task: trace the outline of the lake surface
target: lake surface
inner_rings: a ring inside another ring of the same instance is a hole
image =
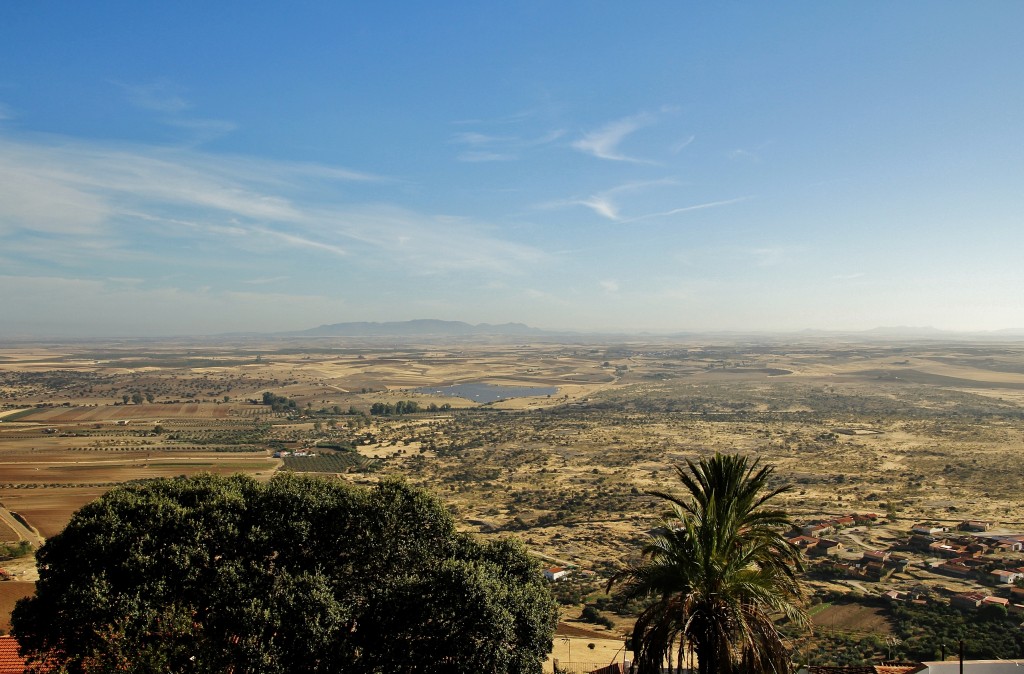
[[[488,403],[509,398],[552,395],[557,392],[557,387],[506,386],[481,383],[465,383],[444,387],[423,387],[415,389],[416,393],[421,393],[465,398],[480,403]]]

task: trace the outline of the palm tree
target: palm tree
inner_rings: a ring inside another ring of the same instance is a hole
[[[790,487],[767,487],[774,469],[742,456],[716,454],[695,463],[687,460],[686,470],[677,466],[678,478],[688,493],[684,499],[662,491],[651,493],[671,504],[671,518],[654,532],[643,551],[644,560],[614,577],[608,586],[619,583],[625,598],[654,600],[637,618],[633,632],[634,663],[641,674],[660,672],[663,664],[681,669],[686,644],[697,654],[700,674],[731,674],[735,672],[789,672],[790,657],[775,622],[784,616],[802,628],[808,624],[797,574],[803,567],[799,551],[782,536],[791,521],[784,511],[764,505]]]

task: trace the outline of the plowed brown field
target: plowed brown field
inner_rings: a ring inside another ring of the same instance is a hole
[[[11,630],[10,615],[13,608],[18,599],[32,595],[35,589],[35,582],[10,581],[0,582],[0,633],[7,633]]]

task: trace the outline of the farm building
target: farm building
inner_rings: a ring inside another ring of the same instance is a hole
[[[1024,578],[1024,574],[1017,572],[998,569],[989,573],[991,579],[997,584],[1013,585],[1019,578]]]
[[[544,570],[544,575],[547,580],[552,581],[557,581],[569,575],[569,570],[561,567],[551,567]]]
[[[985,597],[985,596],[978,593],[961,593],[953,596],[950,600],[950,605],[957,608],[978,608],[981,604]]]

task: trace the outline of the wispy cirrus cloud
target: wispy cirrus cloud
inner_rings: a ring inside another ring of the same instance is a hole
[[[677,154],[693,143],[696,138],[697,137],[693,135],[691,135],[686,138],[678,142],[671,147],[671,151],[673,154]]]
[[[474,269],[514,274],[551,256],[537,249],[503,238],[497,228],[474,220],[419,213],[394,203],[353,203],[346,187],[350,183],[373,184],[382,190],[396,181],[340,167],[220,155],[193,149],[74,141],[52,136],[15,139],[0,138],[0,233],[7,235],[6,250],[18,247],[27,258],[60,259],[91,245],[114,254],[159,255],[166,264],[173,254],[158,248],[162,241],[214,251],[221,245],[224,258],[236,258],[243,267],[245,252],[266,256],[300,250],[350,260],[376,259],[400,266],[408,273],[429,274]]]
[[[642,113],[611,122],[596,130],[587,133],[581,138],[572,143],[572,148],[602,159],[638,163],[654,163],[645,160],[625,155],[619,149],[619,145],[629,136],[638,130],[651,124],[656,120],[652,114]]]
[[[596,213],[608,219],[615,221],[620,220],[618,208],[611,199],[606,196],[596,195],[589,198],[580,200],[573,203],[588,207]]]
[[[772,141],[765,141],[752,148],[737,148],[732,150],[728,153],[728,157],[732,160],[737,161],[745,161],[753,163],[759,163],[763,161],[763,152],[772,145]]]
[[[453,142],[460,143],[472,146],[479,146],[510,142],[516,140],[515,137],[491,135],[473,131],[471,132],[462,132],[454,134],[452,138]]]
[[[189,136],[188,141],[189,145],[197,145],[231,133],[237,128],[237,124],[226,120],[206,119],[184,119],[172,118],[163,121],[168,125],[185,131]]]
[[[289,275],[281,275],[267,278],[259,278],[243,280],[242,283],[249,285],[264,285],[278,283],[285,281],[291,278]]]
[[[469,118],[452,121],[453,125],[475,125],[479,126],[484,125],[492,126],[497,125],[519,124],[529,119],[537,117],[539,111],[535,109],[528,109],[502,116],[490,118]]]
[[[205,118],[187,115],[195,106],[184,97],[185,88],[165,79],[161,79],[152,82],[137,84],[113,81],[124,93],[129,103],[139,109],[162,114],[160,121],[170,127],[180,130],[186,137],[184,141],[186,145],[195,146],[230,133],[237,128],[237,124],[231,121]]]
[[[480,162],[487,162],[510,161],[516,160],[518,156],[514,154],[483,151],[465,151],[458,154],[457,159],[460,161],[469,163]]]
[[[184,88],[163,79],[143,84],[131,84],[119,81],[112,82],[122,89],[131,104],[142,109],[168,114],[180,113],[193,107],[183,96]]]
[[[796,250],[792,247],[777,245],[751,249],[749,252],[758,267],[772,267],[779,266],[789,261],[790,257]]]
[[[542,204],[540,208],[559,208],[573,206],[585,206],[604,218],[618,222],[632,222],[656,216],[660,214],[652,214],[627,218],[622,216],[619,202],[630,194],[666,186],[678,185],[677,180],[669,178],[655,180],[628,182],[586,197],[574,198]],[[677,209],[669,214],[684,210],[694,209],[699,207],[688,207],[684,209]]]
[[[707,202],[644,215],[629,219],[627,222],[634,222],[675,215],[695,211],[721,207],[743,202],[754,197],[749,196],[735,198],[726,200]]]
[[[458,161],[469,162],[509,161],[519,159],[523,153],[531,149],[550,144],[563,136],[565,131],[556,129],[536,135],[503,133],[499,134],[487,133],[479,131],[461,131],[452,135],[451,142],[466,148],[457,155]],[[514,117],[500,122],[507,125],[517,122],[528,117]],[[478,124],[483,125],[482,121],[465,120],[457,123],[461,125]]]
[[[27,229],[42,233],[75,235],[94,234],[103,229],[106,221],[112,215],[113,209],[106,199],[53,175],[52,171],[41,170],[37,167],[27,167],[24,163],[5,155],[3,147],[0,143],[0,234],[9,233],[17,229]]]

